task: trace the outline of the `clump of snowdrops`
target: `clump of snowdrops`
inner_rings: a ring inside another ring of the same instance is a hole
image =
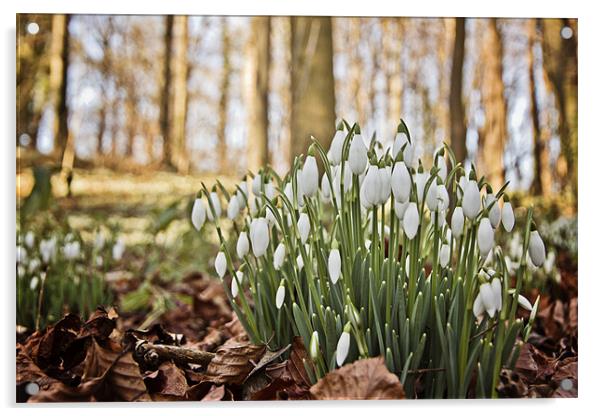
[[[222,246],[215,260],[215,270],[224,283],[230,302],[252,341],[275,348],[287,345],[296,334],[301,336],[313,362],[305,365],[313,381],[331,370],[361,358],[382,355],[390,371],[398,375],[409,397],[416,397],[415,380],[422,377],[420,397],[466,397],[469,393],[481,397],[495,396],[501,368],[514,366],[523,340],[527,339],[537,308],[520,294],[528,256],[535,266],[542,266],[546,251],[529,209],[522,237],[522,253],[513,288],[501,248],[495,246],[495,234],[513,231],[514,211],[504,194],[505,186],[495,192],[483,177],[478,178],[473,166],[465,171],[445,145],[435,153],[433,167],[425,167],[416,153],[418,149],[402,119],[391,148],[382,154],[374,137],[367,147],[358,125],[339,124],[327,153],[315,139],[306,157],[297,157],[290,172],[282,178],[267,166],[252,177],[250,191],[246,177],[230,193],[219,181],[210,190],[203,184],[192,207],[192,224],[199,230],[207,220],[215,226]],[[233,224],[237,250],[230,249],[222,228],[222,211]],[[533,311],[527,320],[517,318],[517,307]],[[232,277],[229,286],[224,278],[227,273]],[[322,164],[324,172],[320,178],[318,163]]]
[[[104,274],[110,266],[121,259],[125,250],[125,244],[122,239],[108,234],[101,229],[96,230],[93,242],[86,242],[77,231],[71,230],[65,234],[56,229],[37,234],[33,229],[18,232],[16,252],[17,280],[17,323],[28,328],[40,328],[62,317],[65,312],[70,311],[86,316],[95,310],[98,305],[107,305],[111,300],[111,294],[104,279]]]

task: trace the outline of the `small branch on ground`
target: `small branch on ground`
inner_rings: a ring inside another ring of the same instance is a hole
[[[155,365],[164,361],[171,360],[177,363],[197,364],[205,366],[213,359],[215,355],[214,353],[177,346],[152,344],[146,341],[140,341],[136,346],[136,353],[148,364]]]

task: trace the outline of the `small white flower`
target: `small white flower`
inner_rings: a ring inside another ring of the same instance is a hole
[[[112,256],[115,261],[120,261],[123,256],[125,249],[125,244],[123,241],[123,239],[119,238],[112,248]]]
[[[297,225],[301,240],[302,243],[305,244],[308,238],[310,231],[310,223],[308,215],[305,213],[301,213],[299,219],[297,223]]]
[[[319,180],[319,176],[317,164],[315,157],[311,155],[307,155],[304,165],[300,173],[301,179],[301,185],[303,194],[308,197],[313,197],[318,189]]]
[[[251,222],[249,234],[250,233],[251,246],[255,257],[259,257],[263,256],[266,252],[269,244],[269,232],[267,220],[264,218],[256,218]]]
[[[215,212],[215,218],[219,218],[221,215],[221,206],[218,194],[215,192],[211,192],[210,195],[210,200],[212,205]],[[214,217],[212,212],[211,207],[208,207],[207,213],[207,217],[210,221],[214,221]]]
[[[315,360],[318,358],[320,353],[319,344],[318,332],[314,331],[311,338],[310,343],[310,357]]]
[[[474,316],[478,318],[478,317],[482,316],[485,311],[485,309],[479,292],[476,297],[473,303],[473,312]]]
[[[249,248],[249,243],[248,239],[247,232],[243,231],[244,232],[241,232],[237,241],[237,245],[236,248],[238,257],[242,260],[245,255],[248,254]]]
[[[461,207],[457,206],[454,210],[452,216],[451,225],[452,233],[455,238],[459,238],[463,232],[464,220],[464,216],[463,211]]]
[[[427,191],[426,200],[426,204],[429,210],[432,211],[436,211],[438,206],[438,189],[436,183],[432,182],[430,186]]]
[[[545,260],[545,248],[544,243],[539,234],[538,231],[535,230],[530,232],[529,251],[529,255],[534,266],[538,267],[542,266]]]
[[[361,202],[363,206],[367,209],[371,208],[375,205],[379,204],[380,200],[380,176],[378,167],[375,165],[370,165],[367,173],[361,186]]]
[[[444,157],[437,154],[435,166],[439,169],[438,173],[439,179],[440,177],[442,181],[445,181],[447,177],[448,170],[447,168],[447,164]]]
[[[281,309],[282,306],[284,302],[286,293],[285,289],[284,282],[282,279],[280,285],[277,290],[275,302],[277,309]]]
[[[63,248],[63,253],[66,259],[68,260],[72,260],[78,258],[80,254],[80,245],[79,241],[73,241],[65,244]]]
[[[39,281],[39,278],[36,276],[34,276],[30,281],[30,288],[33,292],[34,291],[37,289]]]
[[[206,217],[206,212],[204,203],[201,198],[196,198],[193,205],[192,211],[191,218],[193,225],[198,232],[203,225],[205,221]]]
[[[94,243],[94,247],[96,250],[100,250],[104,247],[105,243],[105,239],[104,232],[103,234],[100,230],[96,232],[95,237]]]
[[[279,243],[274,253],[273,265],[275,269],[276,270],[280,270],[284,262],[285,254],[286,250],[284,245],[283,243]]]
[[[360,175],[366,169],[366,165],[368,161],[367,154],[367,149],[363,139],[360,134],[355,134],[352,139],[350,144],[348,162],[350,166],[351,171],[356,175]]]
[[[406,210],[409,205],[409,201],[404,202],[402,203],[395,201],[394,204],[394,209],[396,216],[400,221],[402,220]]]
[[[528,311],[532,311],[534,309],[533,308],[531,304],[527,298],[522,295],[519,294],[518,297],[518,305]]]
[[[464,216],[472,220],[477,216],[480,209],[480,195],[477,183],[473,180],[470,180],[466,185],[464,191],[464,195],[462,201],[462,205]]]
[[[447,211],[447,210],[449,206],[449,196],[446,188],[444,184],[441,184],[437,185],[437,209],[440,211]],[[443,215],[442,218],[445,218],[445,215]]]
[[[547,274],[551,274],[552,273],[555,262],[555,253],[551,250],[547,255],[543,265],[544,272]]]
[[[340,276],[341,270],[341,260],[339,250],[335,248],[331,250],[329,255],[328,262],[328,268],[330,279],[333,284],[336,284]]]
[[[412,183],[410,174],[404,161],[395,163],[391,176],[391,186],[396,202],[407,202],[410,196],[411,188]]]
[[[236,195],[238,199],[239,205],[241,209],[245,207],[247,201],[248,195],[248,185],[245,177],[245,180],[241,181],[238,187],[239,189],[236,190]]]
[[[483,307],[486,310],[490,317],[492,317],[495,315],[497,303],[495,294],[491,285],[489,282],[481,284],[479,293]]]
[[[331,144],[329,151],[329,156],[333,165],[337,165],[341,163],[342,159],[343,147],[345,138],[345,134],[343,130],[336,130],[333,138]]]
[[[424,189],[429,176],[427,172],[422,172],[420,173],[416,173],[415,178],[416,189],[417,191],[418,203],[421,203],[424,196]]]
[[[415,202],[411,202],[405,212],[403,219],[403,229],[408,239],[412,240],[416,235],[418,229],[419,221],[419,215],[416,203]]]
[[[28,268],[28,270],[30,273],[34,271],[40,267],[41,266],[41,262],[39,258],[32,258],[29,263]]]
[[[406,148],[406,150],[409,145],[409,141],[407,135],[403,132],[397,132],[393,142],[392,151],[392,155],[393,159],[396,159],[403,146],[407,144]],[[405,157],[405,153],[404,151],[404,155]]]
[[[242,285],[243,277],[244,279],[244,274],[240,271],[236,271],[235,275],[236,276],[232,278],[231,289],[231,293],[233,298],[236,298],[239,292],[240,286],[238,285]]]
[[[299,254],[296,259],[296,262],[298,270],[301,271],[303,269],[304,265],[304,263],[303,258],[301,254]]]
[[[265,184],[264,191],[266,198],[270,200],[273,200],[276,196],[277,195],[275,186],[274,185],[272,182],[269,182]]]
[[[325,172],[322,177],[321,184],[321,189],[320,196],[323,203],[327,203],[330,202],[331,198],[331,191],[330,184],[328,180],[328,176]]]
[[[35,243],[35,236],[33,232],[32,231],[28,231],[25,236],[24,240],[25,244],[28,248],[33,248]]]
[[[441,267],[445,267],[449,264],[450,258],[450,246],[447,244],[443,244],[440,250],[439,257],[439,263]]]
[[[267,208],[266,209],[265,214],[265,218],[270,226],[272,225],[276,225],[277,224],[277,220],[276,217],[271,209]]]
[[[27,250],[23,247],[19,245],[17,245],[16,250],[16,262],[19,263],[24,263],[27,259]]]
[[[239,200],[236,195],[232,195],[232,196],[229,202],[227,210],[227,215],[230,220],[234,220],[240,211]]]
[[[492,249],[494,242],[494,233],[489,218],[482,218],[479,224],[477,238],[478,246],[482,257],[486,257]]]
[[[501,217],[503,226],[504,228],[507,232],[511,232],[513,228],[515,223],[515,219],[512,206],[509,202],[504,202],[502,209]]]
[[[339,367],[343,365],[347,357],[349,351],[350,343],[350,333],[346,330],[344,330],[341,335],[339,339],[337,344],[336,355],[336,362]]]
[[[219,277],[222,278],[225,274],[227,267],[227,261],[224,252],[220,251],[217,255],[215,261],[215,269]]]
[[[379,187],[380,191],[379,202],[381,204],[385,204],[388,200],[391,194],[391,169],[388,165],[384,167],[379,169]]]
[[[261,193],[262,179],[261,174],[258,173],[258,174],[253,177],[252,184],[252,190],[253,194],[257,197],[261,197]]]
[[[294,204],[294,198],[293,187],[291,182],[287,182],[284,188],[284,194],[291,204]]]
[[[490,193],[486,195],[485,200],[484,206],[487,207],[492,203],[494,203],[489,212],[489,217],[491,224],[493,228],[497,228],[500,222],[501,218],[501,212],[498,201],[496,199],[495,195]]]
[[[495,306],[497,311],[501,311],[502,307],[502,288],[500,279],[496,277],[492,279],[491,284],[492,289],[495,297]]]

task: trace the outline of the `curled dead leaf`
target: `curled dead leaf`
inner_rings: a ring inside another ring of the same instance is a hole
[[[238,336],[229,340],[216,350],[215,356],[207,366],[206,379],[217,384],[242,384],[245,379],[255,366],[254,363],[258,362],[265,352],[265,346],[261,345],[255,345],[249,342],[246,336]]]

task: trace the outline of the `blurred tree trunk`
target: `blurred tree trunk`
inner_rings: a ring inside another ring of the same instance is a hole
[[[268,130],[268,105],[269,83],[270,53],[270,17],[262,16],[252,17],[251,24],[251,33],[246,47],[247,51],[246,74],[246,95],[248,114],[248,126],[249,130],[247,144],[247,168],[255,172],[261,167],[269,163]]]
[[[358,17],[352,17],[349,22],[350,26],[349,36],[347,41],[349,45],[356,45],[351,52],[351,62],[349,66],[350,76],[351,92],[356,112],[356,120],[360,125],[360,127],[364,127],[366,123],[367,117],[366,105],[368,101],[366,93],[366,89],[363,81],[364,75],[364,66],[360,54],[362,39],[363,19]]]
[[[188,20],[187,16],[176,16],[174,19],[174,47],[173,73],[172,113],[170,118],[171,130],[170,139],[173,143],[172,148],[172,164],[178,172],[185,173],[189,171],[189,163],[188,152],[186,148],[186,130],[187,108],[188,101],[187,94],[188,72]]]
[[[540,122],[540,110],[537,98],[536,69],[534,51],[535,47],[538,42],[537,27],[539,24],[538,19],[531,19],[528,24],[529,36],[528,62],[529,64],[529,82],[531,102],[531,113],[533,136],[533,147],[534,159],[532,188],[535,195],[549,195],[552,185],[552,176],[550,171],[549,156],[549,152],[546,141],[544,143]]]
[[[481,87],[482,101],[485,113],[485,121],[479,135],[479,168],[495,191],[503,185],[505,178],[505,171],[503,161],[504,152],[507,135],[507,104],[504,94],[503,71],[503,45],[496,19],[488,19],[487,24],[487,32],[482,47],[481,53],[484,72]]]
[[[218,140],[217,144],[218,154],[219,172],[226,173],[230,171],[227,149],[227,140],[226,131],[228,116],[228,107],[230,88],[230,77],[231,73],[230,52],[231,46],[228,25],[226,18],[221,21],[221,29],[222,51],[223,60],[220,89],[220,96],[218,114],[218,123],[217,132]],[[266,137],[267,135],[267,127],[266,129]]]
[[[54,139],[54,150],[57,156],[59,163],[62,163],[68,142],[68,117],[67,98],[66,94],[67,90],[67,78],[69,62],[69,33],[68,28],[70,19],[70,15],[57,14],[53,16],[52,25],[52,34],[50,56],[50,79],[49,79],[51,95],[51,100],[54,112],[54,117],[52,127],[52,131]]]
[[[163,71],[162,84],[162,89],[160,101],[160,129],[163,140],[163,164],[168,168],[172,169],[173,149],[173,145],[170,133],[170,95],[172,78],[171,71],[172,49],[172,44],[174,25],[174,15],[166,15],[165,20],[164,49]]]
[[[561,141],[561,154],[556,165],[561,182],[561,187],[570,186],[572,192],[575,197],[574,204],[577,205],[577,86],[578,82],[577,65],[577,22],[572,19],[543,19],[542,28],[542,44],[544,69],[551,84],[556,101],[556,106],[558,110],[558,124]],[[566,26],[572,30],[572,36],[565,40],[561,35],[561,30]]]
[[[453,50],[449,100],[449,112],[450,122],[451,144],[452,149],[458,162],[463,162],[466,158],[467,154],[466,145],[466,133],[467,129],[466,125],[465,110],[463,95],[463,72],[465,49],[465,18],[455,18],[455,33]]]
[[[387,57],[386,61],[387,67],[386,75],[387,93],[388,98],[387,107],[387,126],[391,125],[394,129],[399,122],[402,111],[402,82],[401,59],[404,35],[403,19],[394,17],[385,19],[385,48]]]
[[[291,88],[292,92],[291,111],[291,152],[290,157],[291,165],[296,155],[306,153],[310,142],[310,135],[314,136],[328,150],[335,127],[335,105],[333,59],[332,22],[330,17],[300,17],[291,17]]]

